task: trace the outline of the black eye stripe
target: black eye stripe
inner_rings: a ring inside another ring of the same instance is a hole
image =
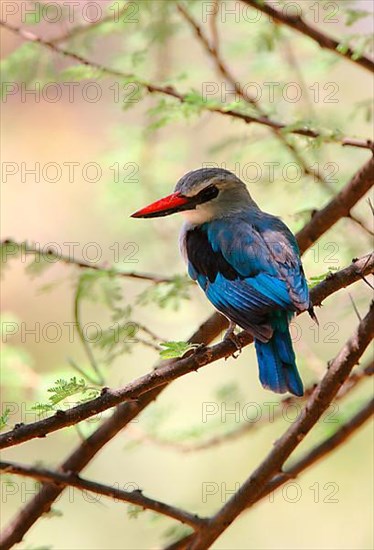
[[[218,196],[220,190],[214,185],[210,185],[202,190],[196,195],[194,197],[190,197],[182,194],[188,201],[186,205],[179,208],[178,207],[178,211],[188,210],[195,209],[197,205],[202,204],[211,200]]]
[[[208,201],[218,196],[219,192],[219,189],[214,185],[210,185],[202,190],[197,194],[195,198],[196,200],[196,204],[200,204]]]

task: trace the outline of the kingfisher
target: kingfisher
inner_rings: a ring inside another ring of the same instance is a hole
[[[290,321],[295,314],[308,310],[311,316],[315,318],[310,302],[309,293],[296,238],[280,218],[262,211],[251,196],[244,182],[231,172],[220,168],[201,168],[185,174],[178,182],[173,193],[135,212],[132,218],[156,218],[182,212],[186,220],[180,234],[180,250],[186,262],[189,276],[196,281],[214,307],[229,320],[229,328],[225,336],[237,342],[234,330],[237,325],[253,336],[259,368],[260,381],[264,388],[280,393],[289,392],[297,396],[303,396],[303,384],[298,372],[289,327]]]

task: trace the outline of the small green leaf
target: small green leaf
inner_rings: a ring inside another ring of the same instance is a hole
[[[71,81],[94,80],[98,80],[106,75],[100,69],[90,66],[80,64],[68,67],[62,71],[59,75],[59,79],[62,81]]]
[[[37,70],[44,56],[43,52],[38,44],[31,42],[26,42],[1,61],[0,66],[2,82],[7,83],[17,83],[21,82],[24,85],[28,84],[35,78]],[[6,93],[6,87],[1,86],[2,93]]]
[[[78,380],[76,377],[72,377],[69,381],[62,379],[58,379],[53,387],[49,388],[47,391],[52,394],[49,398],[49,402],[44,404],[42,403],[38,403],[31,408],[39,412],[39,413],[48,412],[55,410],[55,406],[73,395],[82,394],[81,402],[93,399],[100,393],[100,389],[87,385],[86,381],[82,378]]]
[[[44,514],[44,517],[52,518],[61,517],[63,516],[63,512],[60,510],[52,506],[48,512]]]
[[[130,519],[137,519],[140,513],[144,512],[146,510],[140,506],[132,504],[130,504],[127,508],[127,514]]]
[[[309,278],[309,289],[311,289],[331,275],[333,272],[338,270],[338,268],[334,266],[328,267],[328,271],[321,274],[317,276],[313,276]]]
[[[160,351],[160,355],[162,359],[166,359],[179,358],[183,356],[187,352],[195,349],[199,347],[199,344],[191,344],[187,342],[176,342],[171,341],[167,342],[160,343],[160,346],[164,347],[164,350]]]
[[[42,7],[40,3],[41,2],[34,2],[34,11],[26,12],[24,15],[24,20],[23,22],[27,25],[35,25],[40,23],[42,19]]]
[[[161,308],[169,306],[176,310],[178,309],[182,300],[189,300],[189,290],[192,284],[191,280],[185,276],[175,275],[171,281],[148,287],[145,291],[138,295],[137,302],[142,305],[147,305],[150,303],[154,303]]]
[[[177,524],[170,527],[164,531],[163,536],[166,541],[171,544],[172,543],[177,541],[191,534],[193,531],[191,527],[183,524]]]
[[[365,18],[370,15],[371,15],[370,12],[364,10],[347,8],[345,11],[346,19],[345,18],[345,23],[347,26],[351,26],[355,23],[361,19]]]
[[[10,409],[8,408],[6,408],[2,414],[0,416],[0,431],[2,431],[7,425],[9,417]]]

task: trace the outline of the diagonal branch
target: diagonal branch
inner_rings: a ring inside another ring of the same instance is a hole
[[[374,158],[372,157],[366,163],[352,178],[344,188],[323,208],[314,213],[311,219],[297,235],[300,250],[304,251],[320,238],[320,236],[333,226],[338,220],[345,217],[349,217],[351,209],[370,189],[374,182]]]
[[[135,505],[150,510],[177,520],[190,526],[196,529],[202,527],[206,521],[203,518],[162,502],[146,497],[139,488],[132,491],[127,491],[82,478],[73,472],[62,472],[54,471],[44,468],[32,466],[27,466],[9,462],[1,462],[0,463],[0,470],[5,473],[18,475],[28,477],[62,487],[71,486],[81,490],[91,492]]]
[[[298,15],[290,15],[284,10],[278,10],[274,8],[268,3],[263,0],[242,0],[242,2],[270,16],[275,22],[283,24],[299,32],[317,42],[321,48],[327,49],[351,61],[374,73],[374,64],[372,60],[365,56],[357,57],[355,52],[350,47],[343,51],[339,47],[339,42],[325,34],[320,30],[307,24],[302,17]]]
[[[298,476],[303,471],[323,458],[332,451],[341,445],[360,427],[374,414],[374,400],[370,400],[348,421],[341,426],[334,434],[312,449],[300,459],[286,469],[281,473],[275,476],[266,486],[259,498],[262,498],[279,487],[283,483]]]
[[[115,69],[106,67],[94,61],[89,60],[83,56],[61,48],[57,46],[51,41],[45,40],[26,30],[21,27],[9,24],[8,22],[0,21],[1,26],[15,33],[24,39],[38,44],[49,49],[54,52],[65,57],[73,60],[85,66],[94,68],[101,74],[127,80],[131,79],[135,83],[147,90],[150,93],[160,93],[176,99],[182,103],[190,103],[188,94],[184,95],[179,92],[172,86],[164,86],[154,84],[145,80],[140,79],[134,75],[124,73]],[[319,138],[326,141],[338,143],[342,145],[374,150],[374,143],[369,139],[366,140],[334,135],[324,135],[324,133],[310,128],[301,127],[299,128],[290,128],[289,133],[306,137],[315,138]],[[239,119],[248,124],[254,123],[262,125],[278,130],[283,130],[287,129],[288,125],[271,119],[266,116],[252,116],[233,109],[225,109],[211,104],[207,104],[203,107],[208,111],[217,113],[223,116]]]
[[[212,518],[204,529],[194,536],[189,546],[190,550],[206,550],[230,525],[247,507],[253,505],[259,498],[263,491],[263,487],[276,475],[280,472],[284,463],[299,444],[311,430],[335,397],[344,382],[367,348],[374,336],[374,303],[372,303],[366,316],[359,324],[354,333],[333,360],[329,363],[329,367],[324,377],[318,385],[298,418],[282,436],[277,440],[272,449],[266,457],[240,488]]]
[[[211,45],[209,40],[202,28],[182,3],[178,2],[177,5],[177,9],[182,16],[192,28],[201,43],[206,51],[212,58],[219,72],[231,85],[238,96],[248,103],[254,106],[258,106],[258,102],[251,96],[250,96],[237,80],[231,72],[228,66],[223,59],[217,48]],[[260,113],[262,116],[266,114],[261,111]]]
[[[55,415],[30,424],[22,424],[17,426],[11,431],[0,435],[0,448],[6,448],[39,437],[44,437],[50,433],[75,424],[126,401],[136,400],[148,392],[168,384],[172,381],[186,374],[196,371],[204,366],[211,364],[217,360],[232,355],[236,349],[235,343],[229,340],[225,340],[209,348],[199,349],[192,355],[158,368],[142,376],[119,389],[103,388],[101,396],[65,411],[57,411]],[[358,280],[367,274],[372,273],[374,268],[374,253],[360,259],[344,270],[329,277],[311,290],[311,299],[314,304],[319,304],[331,293]],[[253,341],[251,335],[243,331],[238,335],[242,348]]]
[[[341,426],[334,434],[312,449],[300,459],[281,473],[274,476],[265,486],[252,505],[247,507],[247,509],[254,505],[288,481],[295,478],[308,468],[338,448],[350,438],[362,426],[370,419],[374,412],[374,401],[372,400],[366,404],[349,420]],[[193,533],[168,546],[165,550],[183,550],[187,548],[188,544],[192,542],[194,535]]]

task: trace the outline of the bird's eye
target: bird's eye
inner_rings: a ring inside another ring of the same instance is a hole
[[[218,196],[219,192],[219,189],[214,185],[210,185],[199,192],[197,196],[198,200],[199,203],[203,203],[209,201]]]

